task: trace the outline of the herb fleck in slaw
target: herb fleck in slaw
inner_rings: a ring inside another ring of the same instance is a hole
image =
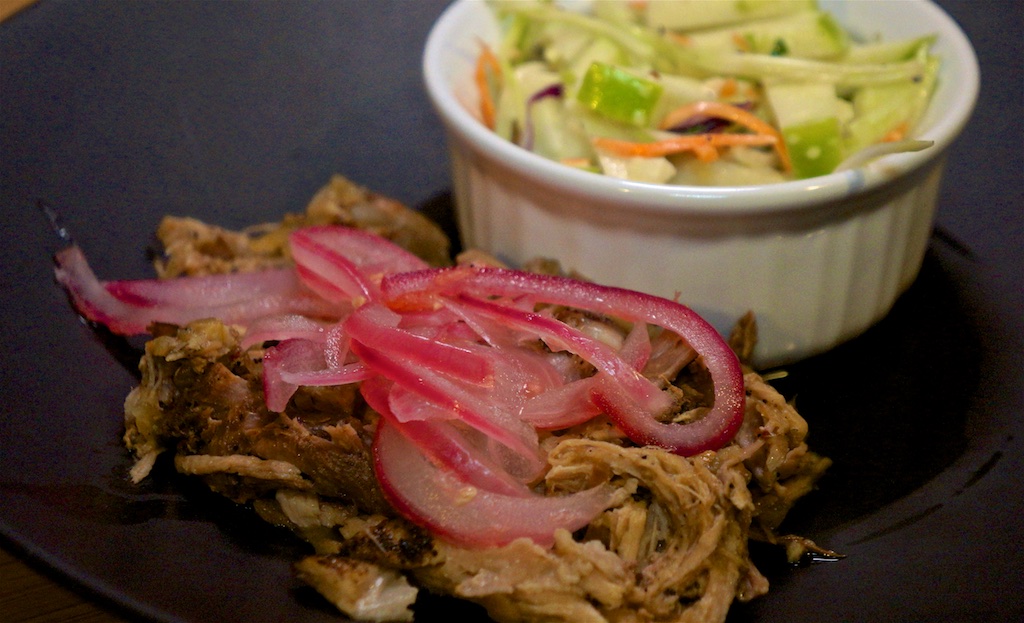
[[[931,51],[934,35],[894,41],[858,41],[812,0],[595,0],[587,2],[555,2],[548,0],[489,0],[501,26],[502,38],[493,48],[482,43],[474,80],[479,93],[481,120],[498,135],[544,157],[574,167],[634,181],[671,184],[727,186],[774,183],[817,176],[863,164],[883,154],[924,149],[931,143],[911,139],[935,89],[940,61]]]

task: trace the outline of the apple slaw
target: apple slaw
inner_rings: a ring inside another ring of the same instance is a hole
[[[709,186],[766,184],[813,177],[857,166],[889,153],[919,150],[932,144],[913,137],[936,87],[940,59],[930,51],[936,38],[931,35],[901,40],[859,41],[813,0],[683,0],[671,2],[620,0],[562,3],[539,0],[490,0],[490,5],[501,26],[501,39],[492,47],[482,42],[475,73],[480,120],[500,136],[543,157],[574,167],[637,182]]]

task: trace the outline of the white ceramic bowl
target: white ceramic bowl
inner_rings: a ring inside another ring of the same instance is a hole
[[[499,27],[481,0],[457,0],[445,11],[428,36],[423,68],[428,92],[446,128],[451,158],[456,213],[464,246],[487,250],[513,265],[538,256],[550,257],[598,282],[674,297],[696,310],[725,334],[748,309],[756,312],[760,331],[755,364],[763,367],[789,363],[826,350],[861,333],[884,316],[919,271],[931,230],[946,152],[972,113],[980,84],[974,49],[954,21],[929,0],[821,0],[820,4],[857,36],[893,39],[937,32],[935,51],[943,61],[937,90],[916,137],[935,142],[928,150],[887,156],[863,168],[800,181],[753,187],[687,187],[628,182],[563,166],[520,148],[490,132],[468,110],[475,107],[472,73],[481,40],[495,44]]]

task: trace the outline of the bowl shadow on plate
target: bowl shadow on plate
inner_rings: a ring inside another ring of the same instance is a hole
[[[806,536],[828,549],[830,536],[908,496],[952,466],[968,448],[966,429],[971,401],[980,381],[982,342],[970,317],[970,302],[955,281],[953,263],[974,261],[970,252],[937,230],[926,253],[920,274],[885,318],[860,336],[828,352],[785,368],[786,376],[773,382],[809,422],[809,448],[832,459],[833,464],[813,492],[798,502],[778,532]],[[780,548],[752,542],[751,557],[773,585],[782,585],[794,571]],[[753,603],[734,606],[727,621],[734,623],[754,620]],[[867,541],[924,518],[938,506],[897,522],[890,528],[861,539]],[[967,482],[965,489],[982,476],[987,463]]]
[[[946,266],[952,261],[972,260],[968,251],[943,238],[941,232],[933,237],[917,279],[898,300],[888,315],[862,335],[826,353],[785,368],[786,376],[773,382],[808,421],[810,448],[834,461],[815,492],[799,502],[783,527],[785,531],[814,536],[864,517],[915,491],[954,463],[967,450],[966,426],[970,402],[978,385],[981,363],[981,342],[967,312],[967,304]]]

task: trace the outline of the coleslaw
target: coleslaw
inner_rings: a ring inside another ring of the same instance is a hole
[[[599,0],[572,3],[541,0],[488,0],[501,26],[502,37],[493,49],[482,42],[475,75],[481,121],[505,139],[542,156],[570,166],[628,180],[661,184],[728,186],[774,183],[817,176],[856,166],[888,153],[924,149],[932,143],[912,138],[936,86],[940,59],[931,52],[934,35],[891,41],[859,41],[813,0]]]

